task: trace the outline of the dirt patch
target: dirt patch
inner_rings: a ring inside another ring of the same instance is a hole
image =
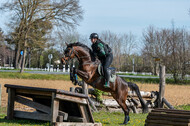
[[[70,87],[74,87],[74,85],[69,81],[52,80],[37,80],[21,79],[4,79],[0,78],[0,82],[2,89],[2,105],[3,107],[7,106],[7,98],[6,87],[5,89],[4,84],[22,85],[24,86],[37,87],[47,88],[60,89],[69,91],[70,89]]]
[[[170,103],[174,106],[188,104],[190,104],[190,85],[186,86],[188,85],[166,85],[165,88],[165,97],[169,102]],[[157,84],[142,84],[138,83],[138,87],[139,85],[140,90],[145,91],[159,91],[159,85]]]
[[[38,80],[20,79],[1,79],[0,77],[0,82],[2,89],[2,105],[3,107],[7,106],[7,96],[6,89],[4,86],[4,84],[8,84],[21,85],[35,87],[49,88],[60,89],[69,91],[70,87],[75,87],[70,81],[54,80]],[[166,89],[165,96],[166,98],[173,106],[186,104],[190,104],[190,86],[178,85],[166,85]],[[159,85],[157,84],[142,84],[138,83],[140,90],[145,91],[158,91],[159,89]]]

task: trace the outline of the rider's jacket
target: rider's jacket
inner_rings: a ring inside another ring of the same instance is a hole
[[[98,57],[100,60],[104,58],[112,52],[112,49],[105,43],[98,39],[95,43],[92,44],[93,53],[98,56]]]

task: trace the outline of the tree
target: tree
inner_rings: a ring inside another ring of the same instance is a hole
[[[30,41],[34,38],[33,34],[29,33],[34,30],[34,32],[32,33],[35,33],[36,29],[36,26],[40,26],[41,22],[47,23],[46,22],[51,24],[51,23],[56,26],[63,26],[66,28],[72,28],[76,26],[78,22],[82,19],[82,14],[83,12],[79,4],[79,0],[65,0],[61,1],[45,0],[13,0],[10,2],[6,2],[2,7],[3,10],[8,10],[13,12],[14,20],[11,20],[16,22],[12,23],[17,26],[15,32],[14,42],[16,42],[16,47],[17,51],[16,56],[16,62],[18,62],[19,53],[22,48],[24,52],[21,70],[23,73],[25,61],[27,48],[28,48],[31,42]],[[33,43],[37,43],[34,40]],[[37,34],[34,35],[37,37]]]
[[[5,59],[5,48],[4,37],[2,29],[0,27],[0,63],[2,66],[2,63],[4,67]]]
[[[42,54],[40,57],[40,65],[41,69],[44,63],[44,58]]]
[[[135,37],[132,33],[126,34],[117,34],[109,31],[105,31],[100,34],[100,38],[112,48],[113,56],[114,57],[113,60],[112,66],[116,67],[118,71],[119,70],[126,70],[126,67],[123,67],[130,63],[131,61],[130,56],[134,51],[131,49],[135,49],[136,42],[135,41]]]
[[[144,39],[143,40],[145,45],[143,51],[142,49],[142,53],[146,63],[144,64],[150,64],[151,69],[152,67],[152,72],[155,73],[156,65],[157,67],[155,60],[154,62],[155,57],[160,59],[160,63],[165,65],[166,67],[167,72],[173,74],[173,77],[176,83],[181,79],[184,80],[185,75],[187,74],[188,68],[187,62],[190,60],[189,49],[190,34],[183,28],[175,28],[173,23],[171,29],[156,29],[152,27],[149,27],[145,33],[143,34]]]

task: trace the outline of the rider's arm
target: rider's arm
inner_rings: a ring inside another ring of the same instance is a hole
[[[106,53],[105,52],[104,45],[101,43],[99,43],[98,46],[99,50],[101,54],[101,55],[105,56]]]

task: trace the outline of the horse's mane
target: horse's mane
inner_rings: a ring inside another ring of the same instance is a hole
[[[79,46],[84,48],[84,49],[88,51],[93,61],[95,60],[95,58],[94,54],[90,48],[84,44],[79,42],[74,42],[76,43],[70,43],[67,47]]]

